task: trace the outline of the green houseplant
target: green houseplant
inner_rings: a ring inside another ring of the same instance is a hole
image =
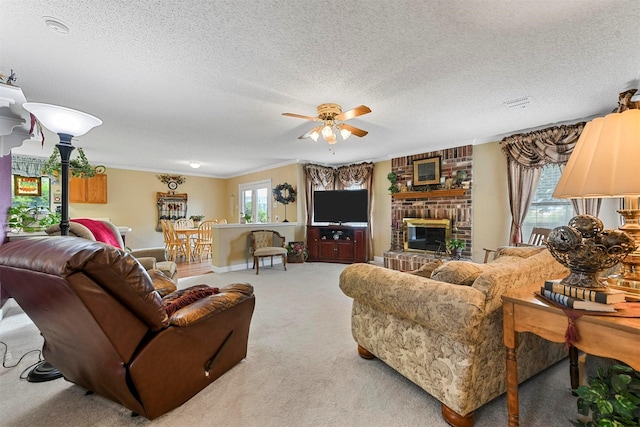
[[[399,192],[400,191],[397,185],[398,177],[396,173],[392,172],[390,172],[387,176],[388,181],[392,184],[391,185],[388,189],[391,194],[394,194]]]
[[[72,177],[93,177],[96,172],[96,168],[89,163],[82,148],[78,147],[77,150],[78,157],[70,160],[69,164],[70,172]],[[44,164],[42,173],[45,175],[51,176],[55,178],[59,178],[61,171],[61,158],[60,153],[57,147],[54,147],[52,154]]]
[[[197,227],[199,224],[205,217],[204,215],[192,215],[188,218],[193,221],[194,227]]]
[[[579,414],[590,417],[584,419],[580,418],[576,421],[571,421],[573,425],[584,427],[628,427],[640,425],[640,372],[634,370],[629,366],[621,364],[616,364],[604,369],[598,369],[596,377],[589,378],[588,385],[581,385],[575,391],[578,396],[577,404]]]
[[[13,206],[8,209],[8,225],[11,231],[16,232],[24,231],[25,232],[31,232],[40,231],[48,227],[61,221],[61,215],[46,208],[31,207],[25,204],[21,204],[17,206]]]
[[[447,241],[446,246],[450,253],[453,258],[460,259],[462,251],[466,248],[466,241],[458,238],[454,238]]]

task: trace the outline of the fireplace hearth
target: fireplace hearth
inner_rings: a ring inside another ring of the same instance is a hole
[[[447,219],[406,218],[403,218],[403,230],[404,252],[418,252],[422,253],[429,252],[440,252],[445,250],[445,244],[451,237],[451,221]]]

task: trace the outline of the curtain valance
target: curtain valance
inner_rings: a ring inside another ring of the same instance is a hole
[[[17,175],[28,177],[38,177],[42,176],[43,166],[47,159],[41,158],[29,157],[13,155],[11,161],[12,174]]]
[[[503,152],[509,161],[513,161],[525,168],[540,168],[548,164],[563,164],[567,162],[585,126],[586,122],[581,122],[576,124],[556,126],[523,134],[517,134],[506,137],[500,142]]]

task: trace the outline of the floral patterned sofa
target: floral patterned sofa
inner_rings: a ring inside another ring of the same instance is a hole
[[[401,272],[367,264],[354,264],[347,267],[340,276],[340,289],[353,300],[352,317],[352,333],[362,357],[369,358],[377,357],[426,391],[441,402],[443,418],[453,426],[471,426],[473,422],[473,411],[506,391],[505,352],[503,342],[501,295],[512,289],[549,279],[564,277],[569,272],[554,259],[546,248],[501,248],[493,261],[484,265],[460,260],[427,264],[414,272]],[[564,344],[552,343],[530,333],[522,333],[517,351],[519,383],[565,357],[567,353]]]

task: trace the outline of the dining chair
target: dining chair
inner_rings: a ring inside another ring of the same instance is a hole
[[[194,242],[194,256],[198,257],[201,262],[205,253],[210,257],[212,256],[213,234],[213,225],[218,223],[216,220],[208,220],[200,223],[198,229],[198,233]]]
[[[165,245],[168,256],[166,257],[170,260],[174,261],[178,256],[182,256],[186,257],[187,250],[186,249],[187,240],[185,238],[181,238],[176,231],[171,221],[167,220],[163,220],[162,224],[163,232],[166,228],[166,232],[165,234],[166,238]]]
[[[179,229],[193,228],[194,224],[192,220],[184,218],[181,218],[176,220],[174,226]]]
[[[217,220],[218,222],[218,224],[226,224],[228,223],[226,218],[222,218]]]

